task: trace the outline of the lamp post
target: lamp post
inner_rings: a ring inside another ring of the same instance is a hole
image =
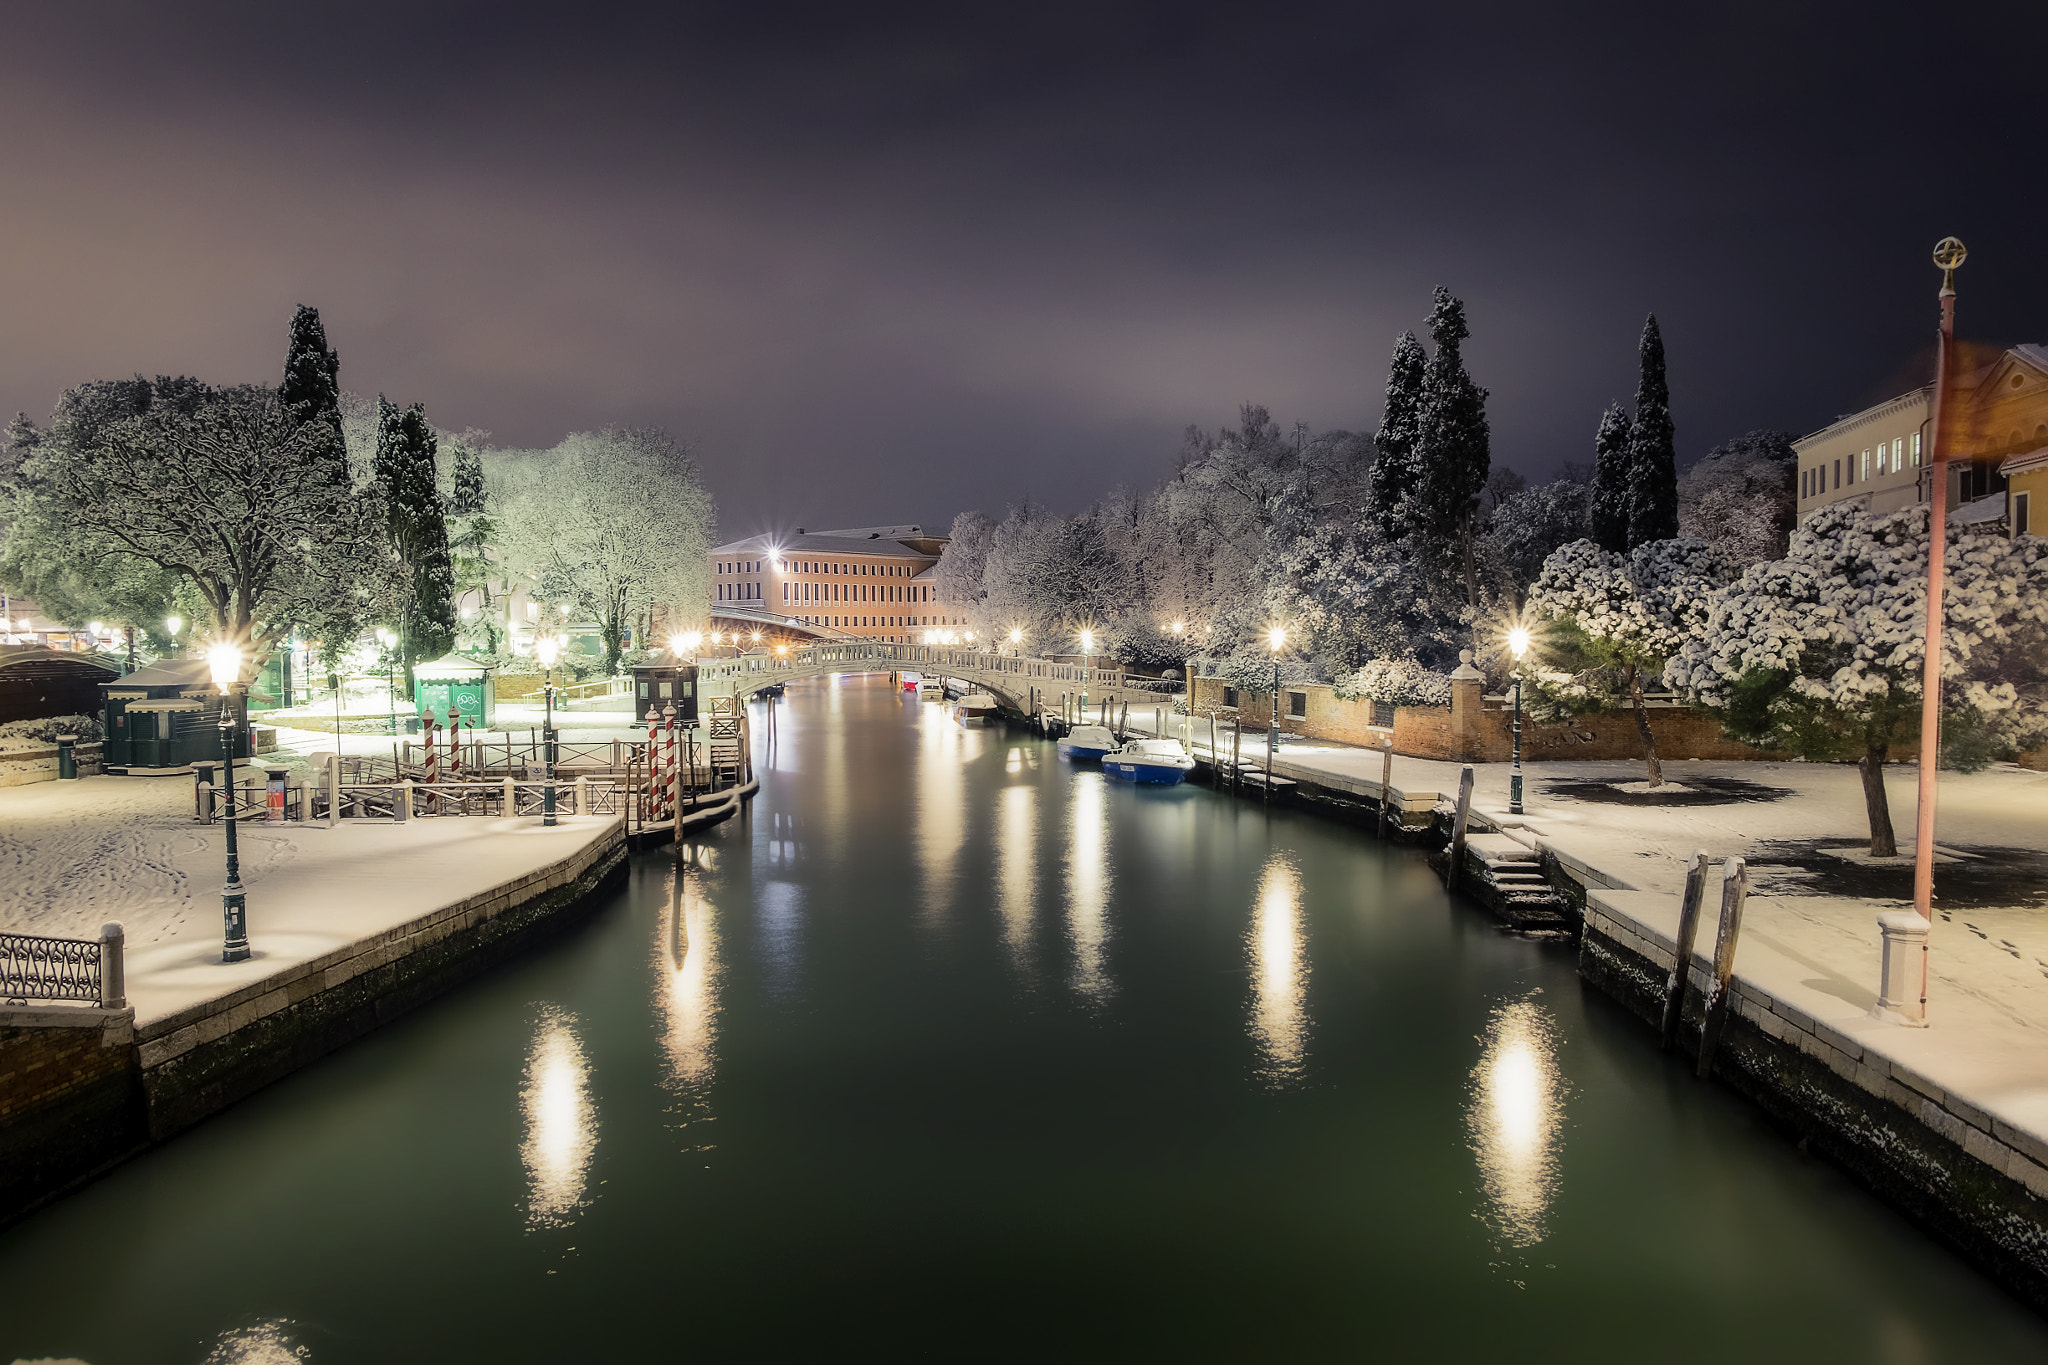
[[[224,940],[222,961],[231,963],[248,960],[251,956],[246,923],[246,894],[240,882],[235,802],[234,757],[235,719],[233,689],[238,685],[241,666],[241,652],[230,643],[216,644],[209,653],[210,674],[222,697],[219,725],[225,762],[226,880],[223,888]]]
[[[377,627],[376,637],[386,652],[387,660],[387,703],[389,734],[396,736],[396,710],[395,657],[393,651],[399,639],[394,633],[383,627]]]
[[[1092,630],[1083,629],[1078,636],[1082,647],[1083,671],[1079,701],[1081,722],[1086,724],[1088,699],[1087,692],[1087,684],[1089,680],[1090,665],[1089,661],[1094,642]]]
[[[1276,625],[1269,630],[1268,644],[1273,656],[1273,682],[1270,721],[1268,730],[1265,798],[1269,803],[1272,787],[1272,779],[1280,722],[1281,653],[1286,643],[1286,631]]]
[[[1523,795],[1521,698],[1522,694],[1522,661],[1529,647],[1530,634],[1527,628],[1518,625],[1508,632],[1508,645],[1515,662],[1514,674],[1513,757],[1511,775],[1510,814],[1524,814]]]
[[[552,634],[540,634],[534,640],[535,657],[543,664],[545,717],[542,735],[543,799],[543,826],[557,825],[555,780],[555,742],[552,721],[552,666],[559,656],[560,640]]]
[[[1944,605],[1945,543],[1949,411],[1955,296],[1952,273],[1967,259],[1963,243],[1949,236],[1935,246],[1932,262],[1943,271],[1943,283],[1938,295],[1940,314],[1930,462],[1930,536],[1928,553],[1922,706],[1915,837],[1914,908],[1919,917],[1931,927],[1940,712],[1940,688]],[[1919,983],[1920,1019],[1924,1020],[1927,993],[1926,956],[1923,951]]]

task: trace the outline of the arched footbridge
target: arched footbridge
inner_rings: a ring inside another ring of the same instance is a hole
[[[1026,713],[1056,702],[1062,693],[1086,692],[1092,705],[1100,701],[1167,702],[1182,689],[1178,680],[1145,677],[1116,670],[982,652],[971,649],[850,640],[794,647],[781,654],[751,654],[733,658],[698,658],[699,697],[746,696],[777,684],[808,678],[855,672],[910,672],[953,679],[991,693],[1011,709]]]

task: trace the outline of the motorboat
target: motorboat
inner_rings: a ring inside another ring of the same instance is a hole
[[[1092,762],[1100,760],[1119,747],[1119,742],[1108,728],[1096,725],[1076,726],[1057,742],[1057,750],[1060,755],[1076,762]]]
[[[917,685],[917,693],[920,700],[927,701],[944,701],[944,686],[941,680],[933,678],[923,678]]]
[[[1108,777],[1145,784],[1178,785],[1195,766],[1195,761],[1176,739],[1134,739],[1105,755],[1102,760],[1102,769]]]
[[[964,726],[983,726],[997,718],[1000,704],[995,697],[984,692],[974,692],[962,697],[953,705],[953,718]]]

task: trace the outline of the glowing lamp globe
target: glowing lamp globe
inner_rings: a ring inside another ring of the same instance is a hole
[[[212,680],[223,695],[227,695],[232,686],[238,681],[241,668],[241,653],[233,644],[221,643],[211,647],[207,655]]]
[[[1270,650],[1277,654],[1284,648],[1286,641],[1286,633],[1284,629],[1279,627],[1272,627],[1268,633],[1268,642]]]
[[[1517,661],[1521,660],[1527,652],[1530,642],[1530,632],[1526,627],[1516,626],[1508,632],[1507,641],[1510,652]]]
[[[1016,644],[1021,643],[1022,637],[1022,633],[1021,629],[1013,628],[1009,633],[1009,639],[1011,643]]]
[[[175,638],[181,630],[184,623],[181,616],[173,614],[165,618],[165,626],[169,635]]]
[[[560,656],[560,641],[552,635],[543,635],[535,637],[534,646],[534,655],[542,664],[544,668],[551,669]]]

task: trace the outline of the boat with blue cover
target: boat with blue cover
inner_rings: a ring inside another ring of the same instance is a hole
[[[1107,727],[1092,725],[1083,725],[1075,727],[1057,742],[1057,750],[1060,755],[1076,762],[1097,762],[1119,747],[1119,742]]]
[[[1179,785],[1196,763],[1178,741],[1170,739],[1135,739],[1104,756],[1102,766],[1105,776],[1146,784]]]

